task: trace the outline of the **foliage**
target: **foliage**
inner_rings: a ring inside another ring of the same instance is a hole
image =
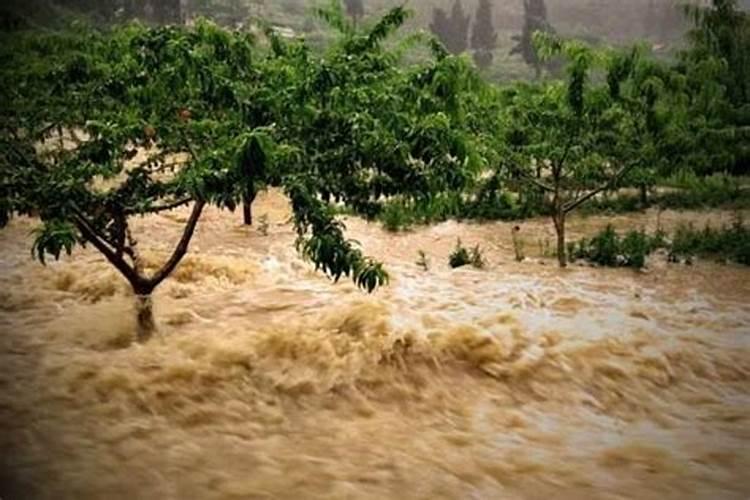
[[[644,145],[653,141],[654,131],[647,125],[659,101],[658,75],[653,75],[652,93],[636,98],[625,98],[621,88],[638,83],[638,51],[633,51],[625,64],[614,64],[618,55],[592,49],[578,42],[568,42],[539,34],[536,39],[545,55],[563,53],[569,61],[566,81],[519,86],[508,91],[504,131],[507,163],[512,174],[549,195],[549,207],[558,237],[557,252],[561,267],[565,265],[565,219],[569,213],[604,191],[613,189],[624,176],[640,165]],[[604,78],[595,79],[597,68],[604,72]]]
[[[673,260],[680,257],[688,257],[699,255],[718,257],[746,265],[750,265],[750,230],[738,216],[730,226],[723,226],[717,229],[707,226],[702,230],[696,230],[692,224],[680,225],[675,232],[670,249],[670,254]]]
[[[471,263],[471,260],[469,250],[462,245],[460,238],[457,241],[455,248],[449,257],[449,264],[452,268],[456,268],[465,266]]]
[[[449,257],[449,265],[453,268],[464,267],[462,266],[470,265],[475,268],[480,269],[484,268],[486,264],[485,260],[479,245],[477,245],[470,249],[468,249],[462,245],[460,238],[457,241],[455,248]]]
[[[658,247],[663,244],[661,238],[651,237],[643,231],[629,231],[622,239],[616,232],[612,226],[608,226],[589,240],[583,239],[576,244],[571,242],[571,256],[576,259],[585,259],[603,266],[616,267],[624,266],[639,269],[645,266],[647,256]]]
[[[707,173],[718,170],[728,169],[736,173],[747,173],[750,163],[750,89],[750,14],[738,8],[736,0],[713,0],[709,6],[692,6],[685,8],[693,27],[688,36],[689,45],[681,54],[677,68],[684,77],[690,90],[691,100],[686,107],[688,113],[685,126],[691,133],[690,142],[699,144],[700,148],[690,148],[685,163],[690,162],[689,167]]]
[[[202,20],[193,27],[148,27],[136,24],[101,31],[80,27],[65,32],[23,33],[8,39],[0,52],[3,76],[0,148],[0,221],[5,225],[14,213],[37,215],[43,222],[33,249],[38,258],[72,251],[75,244],[92,244],[128,279],[137,295],[147,295],[173,271],[186,251],[206,204],[232,210],[266,185],[281,185],[291,199],[300,252],[335,281],[346,275],[369,292],[389,279],[381,265],[364,256],[353,241],[345,240],[343,227],[323,199],[335,197],[359,213],[373,215],[379,211],[381,195],[401,195],[416,201],[431,193],[462,188],[480,162],[463,98],[481,86],[466,63],[435,50],[434,59],[413,70],[399,66],[400,51],[385,49],[384,42],[405,21],[409,12],[397,7],[365,31],[354,29],[344,23],[340,5],[331,6],[322,16],[341,27],[340,37],[323,58],[313,57],[303,41],[284,41],[268,30],[269,49],[261,51],[250,34],[230,32]],[[153,275],[147,276],[140,261],[138,244],[129,231],[129,218],[173,209],[185,205],[194,206],[172,257]]]
[[[603,266],[617,267],[622,266],[640,268],[644,266],[646,257],[656,249],[663,248],[667,250],[671,261],[676,261],[683,258],[688,261],[694,256],[710,256],[750,266],[750,229],[744,223],[741,217],[737,217],[730,225],[713,228],[707,225],[701,230],[697,229],[691,224],[682,224],[678,226],[670,240],[663,231],[659,230],[651,236],[642,231],[630,231],[622,238],[610,225],[590,239],[583,239],[577,243],[571,243],[571,256],[577,259],[585,259]]]
[[[538,79],[542,70],[545,66],[549,69],[553,68],[555,64],[550,61],[545,62],[538,54],[534,42],[534,37],[536,33],[545,33],[554,34],[555,31],[548,21],[545,0],[523,0],[524,12],[524,26],[521,34],[513,37],[516,44],[512,49],[510,53],[512,55],[519,54],[527,64],[535,69]]]

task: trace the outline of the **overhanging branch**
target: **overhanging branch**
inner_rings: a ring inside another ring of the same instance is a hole
[[[631,169],[636,165],[634,164],[630,164],[622,167],[608,182],[597,188],[589,192],[580,198],[578,198],[567,203],[563,206],[563,210],[565,213],[569,213],[593,197],[602,192],[609,189],[614,185]]]
[[[137,274],[132,267],[128,265],[126,261],[112,249],[108,245],[106,241],[90,223],[87,219],[77,208],[73,208],[74,216],[74,223],[85,239],[94,245],[117,270],[133,285],[139,284],[143,280]]]
[[[147,280],[148,285],[152,289],[159,285],[162,281],[168,277],[178,264],[187,251],[190,242],[192,238],[199,219],[205,206],[205,201],[199,199],[195,204],[186,225],[181,238],[171,257],[164,265],[161,269],[159,269],[153,277]]]

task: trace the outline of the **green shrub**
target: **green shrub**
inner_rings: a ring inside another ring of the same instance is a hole
[[[725,226],[715,229],[708,226],[701,230],[697,230],[692,224],[684,224],[679,226],[676,231],[670,249],[670,259],[675,260],[681,257],[687,258],[698,255],[707,256],[713,256],[750,266],[750,228],[745,226],[742,219],[738,217],[729,227]]]
[[[644,231],[631,231],[626,234],[621,243],[620,248],[625,260],[624,265],[638,269],[645,266],[646,257],[649,255],[652,249],[652,244],[648,236]]]
[[[407,229],[413,224],[414,219],[406,205],[402,200],[393,200],[386,203],[379,215],[379,219],[382,223],[385,229],[392,232],[395,232]]]
[[[456,247],[449,257],[449,264],[453,269],[469,265],[481,270],[487,265],[480,247],[477,245],[470,250],[463,246],[459,237],[457,240]]]
[[[457,241],[454,251],[450,254],[449,259],[449,265],[453,268],[463,267],[471,263],[471,258],[468,250],[462,244],[460,238]]]
[[[605,229],[601,231],[590,240],[582,239],[577,244],[573,242],[568,244],[568,252],[570,260],[585,259],[603,266],[614,267],[624,266],[639,269],[645,266],[646,258],[657,246],[661,244],[661,240],[649,237],[644,231],[630,231],[621,239],[612,226],[608,225]]]
[[[619,237],[612,226],[608,225],[604,230],[592,238],[588,245],[587,258],[593,262],[606,266],[617,266],[617,257],[620,251],[619,244]]]
[[[475,245],[477,246],[473,247],[470,253],[470,264],[475,268],[480,269],[484,269],[486,265],[486,261],[485,260],[482,252],[479,245]]]

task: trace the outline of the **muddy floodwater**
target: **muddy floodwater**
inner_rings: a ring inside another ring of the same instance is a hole
[[[357,219],[347,219],[348,235],[362,243],[366,253],[384,261],[392,277],[390,286],[368,297],[346,282],[332,285],[297,256],[286,202],[278,193],[263,194],[255,206],[256,222],[264,217],[268,233],[241,226],[241,215],[209,210],[201,222],[189,255],[154,297],[160,333],[146,345],[135,344],[132,298],[124,281],[90,248],[43,267],[30,259],[30,232],[36,221],[18,218],[0,233],[0,492],[1,499],[383,499],[748,499],[750,493],[750,269],[700,260],[690,268],[653,257],[647,272],[573,266],[562,272],[538,255],[555,237],[546,219],[521,224],[527,261],[514,262],[510,224],[445,223],[395,235]],[[148,263],[164,260],[190,209],[137,220],[136,232]],[[589,235],[610,221],[619,228],[655,228],[658,214],[653,211],[625,216],[572,219],[569,238]],[[446,262],[457,238],[484,249],[488,268],[451,270]],[[668,230],[681,221],[718,224],[731,218],[730,213],[664,212],[659,219]],[[415,264],[419,249],[426,253],[430,266],[426,271]]]

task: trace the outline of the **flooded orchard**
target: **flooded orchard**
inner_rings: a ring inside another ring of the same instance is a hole
[[[451,222],[394,235],[354,217],[346,221],[349,236],[361,242],[366,253],[385,261],[392,283],[368,297],[346,281],[333,286],[296,255],[286,199],[273,192],[261,195],[254,209],[264,229],[242,227],[241,219],[210,209],[201,221],[187,258],[154,296],[160,333],[147,344],[134,343],[133,300],[126,282],[91,248],[42,268],[29,257],[30,233],[37,221],[16,218],[0,236],[0,410],[3,499],[161,498],[165,499],[300,498],[640,498],[746,499],[750,494],[750,269],[702,261],[691,267],[667,264],[665,258],[653,256],[647,273],[575,266],[563,271],[533,254],[555,234],[545,219],[521,225],[529,260],[514,262],[510,223],[470,224]],[[186,208],[138,220],[135,228],[149,265],[165,260],[190,211]],[[574,218],[570,223],[570,238],[591,234],[609,222],[621,227],[656,227],[656,211],[618,217]],[[457,239],[483,248],[488,262],[486,270],[450,269],[446,261]],[[659,219],[669,229],[681,221],[722,223],[731,213],[664,212]],[[419,249],[427,255],[429,270],[415,265]]]

